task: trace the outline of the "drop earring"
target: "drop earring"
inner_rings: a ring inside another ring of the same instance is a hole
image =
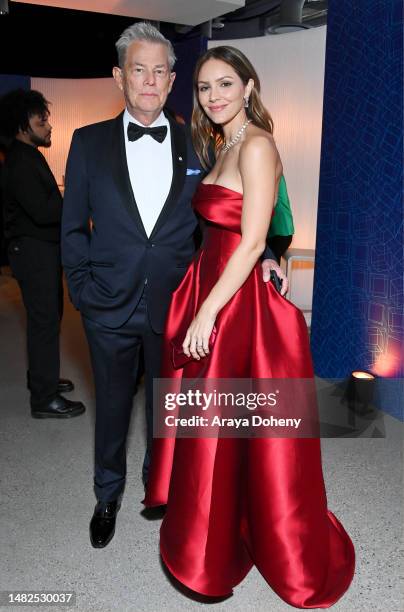
[[[249,97],[244,97],[244,107],[247,108],[248,108],[249,102]]]

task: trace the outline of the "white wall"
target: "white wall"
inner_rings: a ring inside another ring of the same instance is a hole
[[[73,131],[78,127],[111,118],[117,115],[124,106],[122,95],[112,78],[86,79],[65,79],[31,78],[31,88],[41,91],[47,100],[52,103],[50,107],[51,113],[50,121],[53,128],[52,135],[52,146],[48,149],[40,149],[46,157],[58,183],[62,186],[62,177],[65,173],[65,165]]]
[[[262,95],[265,104],[272,115],[275,125],[274,135],[282,160],[293,212],[296,233],[291,247],[300,248],[315,248],[315,243],[322,119],[326,26],[287,34],[235,40],[210,42],[209,47],[228,44],[238,48],[248,57],[256,69],[261,81]]]

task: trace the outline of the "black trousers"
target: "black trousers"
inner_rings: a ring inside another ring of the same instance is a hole
[[[83,322],[90,350],[95,386],[96,402],[94,489],[97,499],[104,502],[112,501],[120,497],[124,490],[126,473],[126,442],[136,385],[137,369],[140,347],[144,348],[147,438],[146,451],[142,471],[143,480],[147,480],[148,471],[150,463],[153,434],[153,378],[160,376],[162,335],[154,332],[150,325],[147,309],[147,298],[145,292],[136,309],[128,321],[119,329],[111,329],[83,316]]]
[[[63,309],[63,292],[61,258],[59,244],[24,236],[12,239],[8,247],[9,262],[14,276],[19,284],[27,317],[27,343],[28,367],[30,375],[31,405],[36,406],[52,400],[56,396],[60,371],[60,358],[59,347],[60,325]]]

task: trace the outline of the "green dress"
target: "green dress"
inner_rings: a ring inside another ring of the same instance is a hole
[[[268,237],[279,236],[290,236],[294,234],[294,228],[292,214],[284,176],[282,175],[280,179],[278,191],[278,196],[270,226]]]

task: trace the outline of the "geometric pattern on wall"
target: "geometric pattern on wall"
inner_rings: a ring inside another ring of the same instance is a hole
[[[404,377],[403,354],[404,319],[403,256],[403,7],[401,0],[330,0],[328,14],[322,138],[312,322],[312,349],[316,372],[319,376],[333,378],[345,377],[356,368],[368,369],[383,377]]]

